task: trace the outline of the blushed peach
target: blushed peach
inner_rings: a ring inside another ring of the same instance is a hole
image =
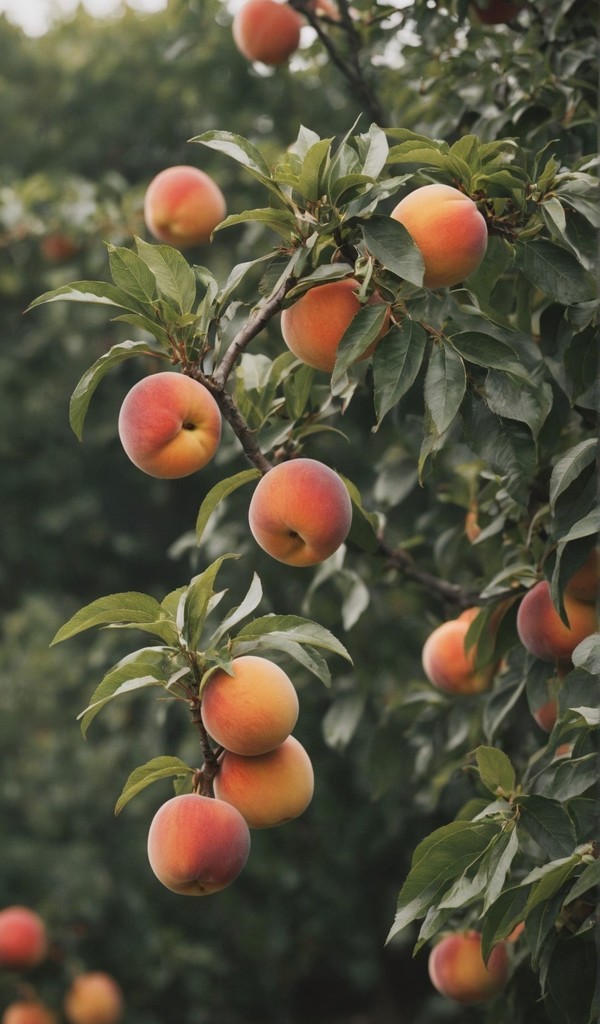
[[[214,783],[215,793],[221,800],[225,800],[239,810],[250,828],[259,829],[277,826],[298,817],[308,806],[312,798],[314,789],[314,775],[311,760],[305,749],[294,736],[289,736],[280,746],[265,754],[254,757],[246,757],[226,751],[222,757]]]
[[[465,639],[469,628],[480,609],[472,608],[463,612],[455,619],[444,622],[427,637],[422,650],[422,665],[428,679],[437,688],[450,693],[467,695],[480,693],[489,689],[496,669],[495,662],[476,669],[476,644],[465,650]]]
[[[481,949],[481,934],[472,930],[448,935],[435,945],[430,954],[428,964],[429,976],[434,987],[444,996],[460,1003],[467,1004],[487,1001],[503,989],[507,981],[509,964],[506,947],[502,941],[494,947],[486,965],[483,959]]]
[[[279,745],[291,732],[298,718],[299,704],[297,693],[292,682],[281,668],[267,659],[251,655],[234,658],[232,664],[233,676],[220,669],[210,677],[202,693],[202,716],[205,727],[216,742],[230,751],[247,756],[263,754]]]
[[[151,867],[158,879],[170,890],[182,895],[201,896],[220,891],[233,882],[245,866],[250,851],[250,838],[247,824],[237,809],[224,801],[192,793],[175,796],[161,806],[152,820],[148,837],[148,856]]]
[[[556,699],[551,699],[540,706],[533,711],[533,718],[541,729],[547,733],[551,733],[557,720],[558,706]]]
[[[488,237],[486,221],[472,200],[457,189],[444,184],[429,184],[416,189],[401,200],[390,215],[405,227],[422,254],[425,266],[424,286],[433,289],[458,284],[467,278],[478,268],[486,253]]]
[[[25,1000],[16,1001],[8,1005],[4,1011],[1,1020],[2,1024],[56,1024],[57,1020],[57,1015],[41,1002],[33,999],[29,1000]]]
[[[360,286],[358,281],[352,277],[312,287],[281,314],[281,328],[283,339],[290,350],[307,365],[329,373],[333,371],[339,345],[344,334],[361,307],[357,293]],[[389,329],[389,306],[388,314],[378,337],[360,359],[366,359],[371,355],[379,341]],[[380,293],[372,293],[367,304],[374,304],[382,301]]]
[[[0,967],[19,970],[23,970],[36,966],[45,958],[48,946],[46,927],[40,915],[25,906],[13,905],[0,910]]]
[[[65,1014],[70,1024],[117,1024],[123,1015],[124,1003],[122,989],[111,975],[102,971],[91,971],[77,975],[73,980],[65,996],[64,1003]]]
[[[565,585],[565,593],[571,598],[581,601],[596,602],[599,591],[599,567],[598,550],[595,546],[590,552],[585,562],[573,574]]]
[[[172,479],[186,476],[204,467],[216,453],[221,437],[221,415],[216,401],[206,388],[191,377],[172,371],[164,371],[144,378],[131,388],[122,404],[118,421],[118,431],[123,448],[135,466],[154,477]]]
[[[144,196],[144,218],[148,229],[155,238],[179,249],[183,249],[208,242],[214,229],[226,216],[226,203],[222,191],[210,176],[196,167],[185,165],[176,165],[159,172],[150,183]]]
[[[249,506],[249,525],[255,540],[271,556],[289,565],[308,566],[322,562],[336,551],[346,538],[352,522],[352,505],[348,491],[339,476],[331,469],[318,461],[305,458],[297,458],[275,466],[262,477],[256,487]]]
[[[564,593],[564,604],[569,626],[562,621],[552,601],[549,584],[546,580],[542,580],[531,588],[522,599],[517,614],[517,631],[521,642],[530,653],[545,661],[568,665],[575,647],[596,630],[597,626],[596,610],[593,604],[576,600]]]
[[[247,0],[234,15],[232,27],[234,43],[241,54],[251,61],[257,61],[273,66],[282,65],[298,47],[303,19],[289,4],[276,2],[276,0]]]

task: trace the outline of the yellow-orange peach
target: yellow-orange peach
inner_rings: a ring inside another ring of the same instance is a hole
[[[314,775],[311,760],[305,749],[294,736],[289,736],[280,746],[265,754],[254,757],[247,757],[227,751],[223,756],[214,783],[215,793],[220,799],[228,802],[240,811],[250,828],[259,829],[277,826],[298,817],[307,807],[312,799],[314,787]]]
[[[242,55],[251,60],[274,66],[283,64],[294,51],[298,48],[303,19],[290,5],[272,0],[247,0],[234,16],[232,28],[235,45]]]
[[[425,264],[424,286],[432,289],[454,285],[464,280],[478,268],[486,252],[488,236],[486,221],[472,200],[457,189],[444,184],[430,184],[418,188],[400,201],[391,213],[392,217],[404,226],[421,252]]]
[[[247,756],[262,754],[273,749],[289,736],[298,718],[299,704],[297,693],[292,682],[281,668],[267,659],[251,655],[234,658],[232,665],[233,676],[220,669],[209,678],[202,695],[202,716],[205,727],[216,742],[230,751]]]
[[[596,609],[592,603],[577,601],[565,593],[564,604],[569,626],[565,625],[553,604],[548,582],[543,580],[533,586],[522,599],[517,614],[517,632],[522,643],[530,653],[543,660],[563,664],[570,662],[574,648],[597,629]]]
[[[0,967],[11,969],[22,970],[33,967],[40,963],[46,956],[48,945],[46,928],[43,919],[34,911],[22,905],[13,905],[0,910]]]
[[[581,601],[595,602],[599,592],[599,570],[598,549],[593,547],[586,560],[569,579],[565,587],[565,593],[571,598]]]
[[[475,931],[470,930],[448,935],[435,945],[430,954],[428,964],[429,974],[432,984],[443,996],[463,1004],[487,1001],[503,989],[508,977],[508,956],[506,947],[502,941],[494,947],[486,965],[482,957],[481,944],[481,935]]]
[[[111,975],[102,971],[91,971],[75,976],[65,996],[64,1003],[65,1014],[70,1024],[116,1024],[122,1017],[124,1005],[122,989]]]
[[[338,475],[330,468],[314,459],[298,458],[276,465],[263,476],[256,487],[249,506],[249,523],[252,534],[259,545],[274,558],[287,564],[297,566],[310,566],[324,561],[343,543],[350,529],[352,517],[352,506],[348,491]]]
[[[477,2],[470,4],[470,10],[475,16],[476,20],[488,25],[494,25],[508,22],[514,19],[518,14],[521,9],[520,5],[511,2],[511,0],[477,0]]]
[[[121,406],[118,423],[119,436],[126,454],[137,467],[152,476],[167,479],[179,478],[190,474],[205,466],[215,454],[221,438],[221,415],[215,399],[204,386],[192,378],[173,371],[165,371],[145,377],[130,389]]]
[[[208,242],[215,227],[226,217],[226,203],[223,194],[218,186],[210,176],[196,167],[184,165],[176,165],[163,170],[154,177],[147,188],[144,199],[144,218],[148,229],[155,238],[179,249],[183,249]]]
[[[475,669],[476,655],[476,645],[465,650],[465,638],[470,626],[480,609],[472,608],[462,613],[455,619],[442,623],[427,637],[422,650],[422,663],[425,673],[432,684],[438,688],[450,693],[461,694],[477,694],[489,689],[496,667],[495,662]]]
[[[340,342],[345,332],[361,307],[358,296],[359,282],[353,278],[344,279],[316,286],[307,291],[295,302],[283,311],[281,317],[281,328],[283,339],[288,347],[298,358],[311,367],[331,373],[334,367]],[[379,341],[389,328],[389,307],[388,314],[378,337],[360,359],[364,359],[371,355]],[[368,300],[369,304],[381,302],[380,293],[373,293]]]
[[[247,824],[237,809],[224,801],[193,793],[175,796],[161,806],[152,820],[148,837],[148,856],[151,867],[158,879],[170,890],[182,895],[201,896],[220,891],[233,882],[245,866],[250,851],[250,838]]]
[[[49,1008],[39,1001],[33,1000],[18,1000],[8,1005],[4,1011],[1,1020],[1,1024],[56,1024],[57,1019],[56,1014],[52,1012]]]

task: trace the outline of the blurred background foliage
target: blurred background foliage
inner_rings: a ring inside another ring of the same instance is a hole
[[[241,133],[273,159],[293,141],[302,122],[325,137],[348,131],[362,109],[309,33],[288,68],[273,71],[248,65],[232,46],[229,11],[219,0],[173,0],[165,13],[95,20],[83,11],[34,40],[0,17],[0,318],[0,460],[2,519],[0,688],[1,824],[0,905],[19,902],[36,907],[47,920],[52,938],[51,958],[30,977],[44,997],[57,1008],[68,977],[81,968],[110,970],[126,990],[127,1024],[210,1024],[432,1024],[444,1021],[477,1024],[483,1011],[448,1004],[428,985],[425,955],[411,959],[411,936],[384,947],[398,890],[417,842],[478,792],[474,777],[457,770],[480,735],[480,707],[465,701],[457,709],[423,682],[419,653],[427,633],[453,610],[368,555],[357,555],[340,573],[282,571],[247,538],[245,490],[212,519],[199,553],[191,532],[200,502],[214,482],[244,467],[237,444],[229,433],[217,457],[200,476],[166,483],[143,476],[128,462],[117,440],[119,403],[143,369],[127,363],[101,384],[80,445],[68,427],[68,397],[85,368],[132,329],[110,322],[103,307],[56,304],[23,316],[32,298],[67,281],[107,276],[105,243],[126,244],[145,231],[141,214],[144,189],[157,170],[175,163],[195,163],[216,177],[233,213],[263,204],[264,198],[234,164],[186,141],[213,127]],[[266,586],[263,611],[300,612],[328,625],[350,648],[355,669],[336,662],[331,692],[292,669],[302,699],[298,734],[314,761],[318,788],[308,813],[283,829],[254,834],[250,863],[236,885],[212,900],[182,900],[162,888],[150,873],[145,851],[148,822],[170,785],[151,787],[114,820],[113,805],[130,770],[157,753],[185,755],[189,727],[179,712],[145,697],[113,706],[82,741],[76,717],[107,667],[126,651],[120,634],[103,634],[49,650],[50,640],[63,621],[81,604],[115,590],[144,590],[160,598],[227,549],[245,556],[222,570],[233,597],[242,595],[255,568]],[[573,164],[595,150],[594,6],[585,0],[547,4],[543,47],[536,4],[511,28],[478,24],[465,5],[417,2],[372,25],[367,34],[366,66],[390,126],[405,127],[450,141],[471,130],[485,139],[514,134],[540,149],[557,137],[561,156]],[[496,538],[472,548],[463,530],[479,462],[460,444],[445,449],[423,488],[417,484],[421,407],[405,408],[401,425],[392,413],[375,435],[367,394],[356,396],[341,425],[349,440],[330,434],[311,440],[310,453],[353,477],[367,506],[386,513],[389,540],[411,549],[423,567],[457,582],[483,583],[500,565]],[[223,278],[234,264],[259,254],[261,230],[250,226],[226,231],[190,258]],[[521,764],[545,742],[522,698],[503,727],[506,750]],[[252,351],[282,351],[273,326]],[[12,999],[19,981],[0,975],[0,1005]],[[541,1020],[532,994],[527,1024]],[[353,457],[367,437],[368,458]]]

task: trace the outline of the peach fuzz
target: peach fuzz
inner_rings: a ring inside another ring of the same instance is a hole
[[[600,573],[599,568],[598,549],[593,547],[586,560],[573,574],[569,579],[565,587],[565,593],[571,598],[581,601],[596,602],[599,592],[599,579]]]
[[[259,61],[267,65],[276,66],[284,63],[293,52],[298,48],[303,19],[292,7],[285,3],[279,3],[274,0],[247,0],[236,13],[233,20],[232,29],[234,42],[240,53],[250,61]]]
[[[1,1020],[1,1024],[56,1024],[58,1016],[42,1003],[36,1000],[18,1000],[8,1005],[4,1011]]]
[[[488,236],[486,221],[473,201],[457,189],[440,183],[422,186],[403,198],[392,211],[391,217],[404,226],[421,252],[425,264],[424,286],[433,289],[458,284],[467,278],[478,268],[486,253]]]
[[[254,757],[246,757],[227,751],[223,754],[214,783],[215,794],[235,807],[243,816],[250,828],[261,829],[278,826],[299,816],[308,806],[312,798],[314,789],[314,775],[310,756],[295,737],[289,736],[280,746],[265,754]]]
[[[184,165],[176,165],[163,170],[154,177],[147,188],[144,199],[144,217],[148,230],[158,240],[180,249],[208,242],[214,229],[226,217],[226,202],[221,190],[211,177],[196,167]]]
[[[578,601],[564,594],[564,604],[569,626],[565,625],[552,601],[549,582],[542,580],[531,588],[522,599],[517,614],[517,630],[520,641],[530,653],[543,660],[565,665],[569,664],[574,648],[597,629],[597,618],[595,606],[591,603]]]
[[[194,793],[175,796],[161,806],[152,820],[148,837],[148,856],[151,867],[158,879],[170,890],[182,895],[201,896],[220,891],[233,882],[245,866],[250,851],[250,837],[247,824],[237,809],[224,801]]]
[[[128,457],[137,467],[152,476],[165,479],[174,479],[186,476],[202,468],[212,459],[220,443],[222,422],[218,405],[208,390],[195,379],[173,371],[163,371],[144,378],[131,388],[121,406],[118,422],[118,430],[121,442]]]
[[[298,358],[311,367],[331,373],[334,368],[339,344],[346,330],[361,307],[357,293],[360,286],[355,278],[346,278],[341,280],[318,285],[305,292],[294,304],[283,310],[281,317],[281,332],[286,345]],[[379,341],[389,329],[389,307],[388,314],[378,338],[360,358],[365,359],[371,355]],[[379,293],[373,293],[367,303],[374,304],[382,301]]]
[[[352,518],[352,505],[347,489],[338,475],[330,468],[314,459],[298,458],[274,466],[258,482],[249,505],[249,525],[255,540],[270,555],[280,561],[293,566],[310,566],[320,563],[333,554],[345,539],[350,529]]]
[[[264,658],[246,654],[232,661],[233,676],[221,670],[211,675],[202,692],[202,716],[205,727],[216,742],[230,751],[247,756],[259,755],[273,749],[289,736],[298,718],[299,702],[293,683],[280,667]]]
[[[117,1024],[123,1014],[123,994],[121,988],[112,976],[102,971],[91,971],[75,976],[65,996],[64,1003],[65,1014],[70,1024]]]
[[[14,905],[0,910],[0,968],[23,970],[36,966],[45,958],[48,946],[46,927],[41,917],[34,911],[24,906]]]
[[[425,674],[433,685],[446,692],[465,695],[481,693],[489,689],[495,670],[495,663],[475,670],[476,652],[475,646],[465,650],[465,639],[469,628],[480,609],[471,607],[455,619],[442,623],[427,637],[422,650],[422,663]]]
[[[435,945],[429,956],[428,967],[430,979],[435,988],[443,995],[457,1002],[466,1004],[486,1001],[502,990],[508,978],[508,956],[506,947],[502,941],[494,947],[486,965],[483,959],[481,949],[481,935],[475,931],[469,930],[448,935]]]

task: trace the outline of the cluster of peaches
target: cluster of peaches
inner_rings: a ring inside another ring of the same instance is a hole
[[[46,924],[39,914],[26,906],[13,905],[0,910],[0,968],[17,972],[26,972],[42,964],[48,953],[49,945]],[[116,1024],[122,1017],[124,1005],[121,988],[110,974],[100,971],[91,971],[77,974],[73,979],[65,995],[63,1004],[64,1014],[69,1024]],[[31,986],[23,986],[25,995],[9,1004],[2,1013],[1,1024],[58,1024],[58,1015],[33,994]]]
[[[245,866],[250,850],[250,830],[279,826],[301,815],[311,802],[314,786],[314,773],[309,755],[292,733],[299,714],[299,700],[293,683],[279,666],[262,657],[247,655],[233,659],[230,673],[219,669],[210,675],[201,692],[201,712],[204,726],[217,745],[218,768],[213,781],[214,796],[206,796],[196,792],[174,796],[160,807],[151,823],[148,839],[148,854],[151,867],[158,879],[170,890],[183,895],[207,895],[223,889],[235,879]]]

